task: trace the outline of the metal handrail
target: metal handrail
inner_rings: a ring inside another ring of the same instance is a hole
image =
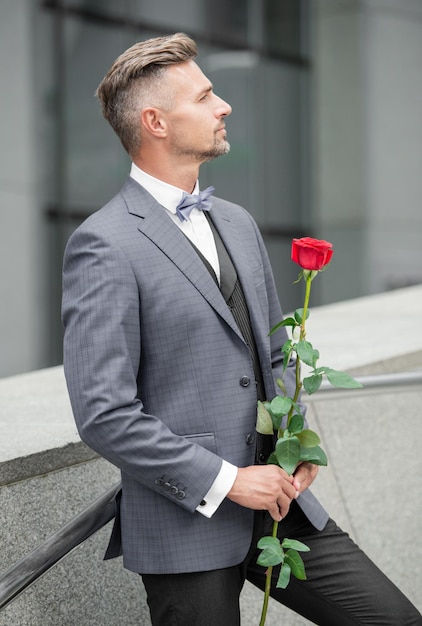
[[[333,387],[328,381],[324,380],[319,389],[318,392],[339,391],[351,391],[354,393],[358,392],[363,392],[370,389],[381,389],[389,387],[405,386],[422,385],[422,370],[417,370],[415,371],[411,371],[395,373],[388,373],[359,376],[354,376],[354,378],[364,386],[362,388],[347,390],[343,388]]]
[[[0,575],[0,610],[4,607],[39,578],[68,554],[105,525],[115,517],[116,511],[115,497],[120,488],[120,483],[108,490],[83,511],[18,562]]]
[[[120,482],[108,490],[81,513],[70,520],[67,524],[10,568],[0,575],[0,610],[4,607],[74,549],[99,530],[115,517],[116,511],[115,497],[120,489]],[[353,389],[354,393],[364,392],[369,389],[422,384],[422,370],[397,373],[362,376],[354,377],[365,386],[359,390]],[[324,382],[321,386],[320,391],[343,391]]]

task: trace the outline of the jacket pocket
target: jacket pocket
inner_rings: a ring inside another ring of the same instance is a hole
[[[215,434],[211,432],[206,433],[201,433],[187,434],[183,435],[186,439],[195,443],[214,453],[217,453],[217,448]]]

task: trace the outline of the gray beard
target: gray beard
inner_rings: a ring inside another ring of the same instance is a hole
[[[213,150],[203,152],[202,155],[197,155],[203,157],[197,160],[206,161],[212,160],[215,158],[226,155],[230,150],[230,146],[229,142],[225,141],[223,145],[215,146]]]
[[[212,149],[204,151],[201,151],[185,149],[179,150],[179,154],[186,156],[186,155],[191,156],[199,163],[206,162],[227,154],[230,150],[230,145],[228,141],[224,141],[214,145]]]

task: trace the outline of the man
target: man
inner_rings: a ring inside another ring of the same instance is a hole
[[[275,598],[317,623],[326,625],[377,624],[422,624],[421,616],[330,519],[308,490],[318,469],[304,462],[291,478],[278,466],[264,464],[270,449],[268,439],[255,435],[256,400],[276,396],[275,379],[282,374],[281,344],[285,341],[284,329],[268,338],[268,330],[282,318],[267,254],[253,218],[241,207],[215,197],[196,198],[192,212],[186,194],[199,195],[198,176],[201,163],[229,152],[224,120],[232,108],[213,92],[212,86],[195,62],[196,44],[182,33],[136,44],[117,59],[97,90],[104,114],[133,161],[130,176],[117,196],[76,230],[69,241],[65,255],[63,311],[65,330],[65,371],[74,414],[81,437],[91,447],[122,470],[122,494],[109,557],[122,553],[125,567],[142,575],[154,626],[185,625],[234,626],[239,624],[239,596],[245,577],[262,588],[265,571],[256,565],[258,537],[268,534],[273,519],[279,521],[282,535],[302,539],[312,548],[306,560],[308,582],[292,581],[286,591],[273,589]],[[295,385],[290,367],[285,377],[287,386]]]

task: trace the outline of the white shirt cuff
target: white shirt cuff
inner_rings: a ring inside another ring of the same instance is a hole
[[[207,518],[211,518],[232,487],[237,476],[238,468],[227,461],[223,460],[221,468],[211,487],[196,510]]]

